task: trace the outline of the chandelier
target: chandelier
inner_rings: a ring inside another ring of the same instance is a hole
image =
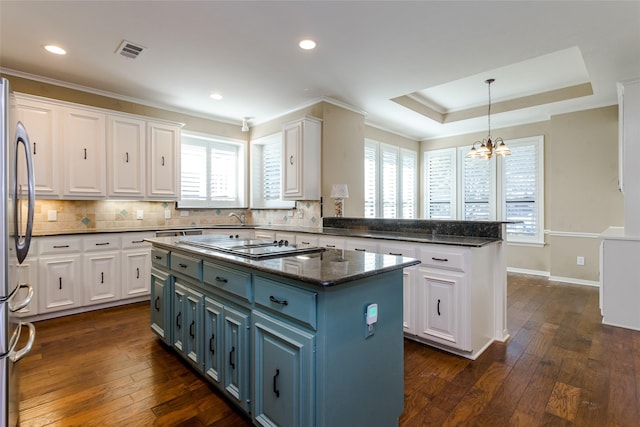
[[[502,138],[499,137],[492,141],[491,130],[491,123],[490,119],[491,111],[491,92],[490,88],[495,79],[488,79],[484,82],[488,84],[489,103],[488,104],[488,137],[480,141],[475,141],[470,150],[466,155],[466,158],[477,158],[490,159],[493,154],[504,157],[511,154],[511,150],[507,147]],[[475,147],[477,143],[478,148]]]

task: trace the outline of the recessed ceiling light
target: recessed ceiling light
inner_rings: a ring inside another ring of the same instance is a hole
[[[301,41],[300,40],[299,47],[305,50],[310,50],[315,48],[316,46],[316,42],[310,39],[305,39]]]
[[[58,55],[64,55],[68,52],[62,48],[58,46],[54,45],[46,45],[45,44],[44,49],[51,53]]]
[[[223,98],[223,96],[219,93],[215,92],[215,93],[210,94],[210,98],[211,98],[215,100],[222,100]]]

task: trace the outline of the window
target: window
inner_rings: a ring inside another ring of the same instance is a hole
[[[224,140],[213,136],[182,132],[181,145],[181,197],[177,207],[184,208],[200,208],[245,207],[245,157],[244,142]]]
[[[504,158],[502,173],[503,190],[502,207],[503,205],[502,219],[509,221],[519,221],[512,224],[507,224],[507,233],[514,241],[529,242],[543,242],[543,188],[544,184],[543,173],[543,137],[528,138],[510,142],[511,155]]]
[[[461,159],[461,182],[462,188],[460,205],[462,208],[461,219],[466,220],[491,220],[496,218],[496,179],[496,161],[483,161],[480,159],[473,159],[465,157],[471,146],[458,148],[458,158]]]
[[[280,208],[289,209],[295,207],[295,201],[282,201],[282,133],[278,133],[266,137],[260,138],[251,142],[251,208]]]
[[[456,219],[456,188],[455,184],[456,180],[456,153],[455,148],[425,152],[424,171],[425,169],[425,217],[428,219]]]
[[[507,224],[507,240],[511,242],[536,243],[543,243],[543,187],[544,183],[543,168],[543,136],[506,141],[511,150],[511,156],[488,160],[465,158],[470,147],[465,147],[428,151],[424,153],[425,171],[425,217],[431,219],[494,220],[515,221],[511,224]]]
[[[417,163],[417,153],[412,151],[366,139],[365,144],[364,160],[365,180],[364,186],[365,192],[365,217],[370,218],[376,217],[387,218],[415,218],[417,209],[416,203]]]

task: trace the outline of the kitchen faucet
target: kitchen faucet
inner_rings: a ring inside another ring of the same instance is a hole
[[[243,227],[245,224],[245,220],[246,218],[244,213],[237,215],[237,214],[232,212],[232,213],[229,214],[229,217],[234,217],[238,219]]]

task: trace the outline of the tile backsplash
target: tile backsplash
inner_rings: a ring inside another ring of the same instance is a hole
[[[39,235],[93,231],[102,231],[148,229],[159,229],[175,227],[223,225],[239,223],[237,219],[228,217],[230,212],[245,213],[247,225],[287,225],[311,227],[318,227],[322,225],[320,201],[297,201],[297,209],[287,210],[265,209],[252,210],[234,209],[175,209],[175,202],[123,201],[86,201],[36,200],[34,219],[34,234]],[[165,210],[170,214],[170,218],[165,220]],[[138,212],[142,214],[142,219],[137,219]],[[189,216],[181,216],[186,211]]]

